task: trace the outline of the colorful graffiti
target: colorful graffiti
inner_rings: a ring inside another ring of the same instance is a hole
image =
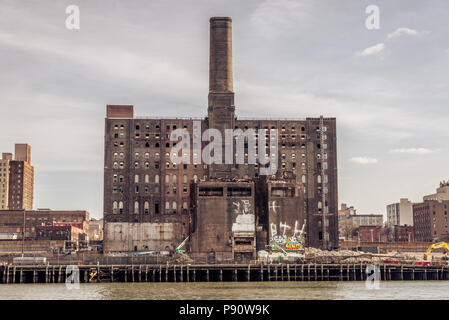
[[[304,247],[302,241],[298,240],[297,238],[292,236],[293,237],[277,237],[273,238],[270,244],[267,249],[271,251],[281,251],[283,252],[300,251],[304,250]]]

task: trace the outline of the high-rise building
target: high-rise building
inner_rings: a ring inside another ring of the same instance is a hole
[[[449,200],[443,200],[439,201],[435,200],[427,200],[421,203],[415,203],[413,206],[414,228],[414,235],[415,241],[424,241],[428,242],[437,241],[449,241],[449,218],[448,214],[449,208]]]
[[[402,225],[413,226],[413,203],[406,198],[402,198],[399,203],[394,203],[387,206],[387,223],[389,227]]]
[[[12,154],[10,153],[3,153],[2,155],[2,159],[0,159],[0,210],[4,210],[8,209],[9,189],[9,178],[10,166],[10,162],[12,159]]]
[[[5,210],[33,210],[33,205],[34,173],[34,168],[31,164],[31,147],[27,144],[16,144],[14,158],[11,153],[3,153],[0,162],[0,209]]]
[[[173,249],[189,236],[194,243],[192,250],[226,251],[223,255],[241,255],[252,254],[255,243],[266,244],[275,236],[294,236],[305,223],[306,245],[325,248],[338,246],[337,167],[336,142],[336,119],[323,117],[300,119],[241,119],[235,114],[232,62],[232,34],[231,19],[226,17],[212,17],[210,21],[210,46],[208,112],[207,117],[202,119],[182,118],[135,117],[133,105],[108,105],[106,110],[105,129],[104,192],[104,252]],[[223,159],[227,149],[234,148],[229,161],[209,164],[202,161],[201,153],[211,140],[207,129],[216,129],[224,138],[228,129],[251,134],[255,138],[267,138],[267,143],[252,145],[245,140],[238,149],[237,137],[233,136],[214,150],[213,158],[221,153]],[[182,154],[190,159],[189,163],[176,164],[172,161],[171,152],[178,142],[169,138],[176,129],[184,129],[184,135],[192,138],[192,153]],[[248,159],[254,154],[258,154],[259,149],[264,150],[270,160],[269,164],[251,163]],[[261,169],[275,164],[275,170],[271,175],[260,175]],[[224,221],[220,231],[213,229],[221,226],[206,221]],[[271,138],[277,145],[276,152],[271,149]],[[244,158],[244,165],[236,161],[239,155]],[[253,214],[254,218],[240,217],[247,214]],[[237,243],[249,243],[245,248]],[[248,223],[254,224],[254,228],[248,227]],[[206,225],[197,225],[204,220]],[[260,239],[253,239],[256,233]]]

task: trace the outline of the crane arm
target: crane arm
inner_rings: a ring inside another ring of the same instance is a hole
[[[429,255],[434,249],[443,248],[448,252],[449,252],[449,244],[445,242],[438,242],[440,243],[431,244],[424,255],[424,258],[426,261]]]

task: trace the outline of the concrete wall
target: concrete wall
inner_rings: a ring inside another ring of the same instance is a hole
[[[196,188],[196,209],[193,218],[193,225],[191,239],[191,251],[192,255],[197,257],[204,256],[212,252],[218,256],[228,259],[232,259],[232,237],[240,233],[250,236],[255,237],[254,187],[253,183],[245,183],[199,182]],[[228,190],[232,187],[246,187],[251,189],[251,196],[228,196]],[[200,191],[202,187],[222,188],[224,194],[220,195],[203,195]]]
[[[173,243],[181,243],[183,239],[178,237],[181,233],[182,225],[179,223],[138,223],[116,222],[111,222],[106,225],[105,234],[107,240],[104,244],[104,252],[114,252],[162,250],[167,248],[171,250],[175,248]]]
[[[269,182],[267,185],[269,221],[269,228],[268,239],[269,241],[283,238],[283,239],[297,237],[304,223],[305,218],[304,199],[299,187],[295,183]]]

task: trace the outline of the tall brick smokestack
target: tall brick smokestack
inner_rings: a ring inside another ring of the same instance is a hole
[[[233,82],[232,59],[232,20],[228,17],[212,17],[210,20],[210,58],[209,91],[211,93],[226,93],[233,92]]]
[[[212,17],[210,20],[210,63],[209,84],[208,107],[208,117],[207,119],[209,128],[219,129],[223,137],[225,137],[225,129],[234,129],[235,115],[232,63],[232,30],[231,26],[232,22],[231,18],[227,17]],[[209,168],[209,174],[210,178],[224,178],[231,177],[232,165],[223,163],[221,164],[211,164]],[[226,151],[228,141],[223,144],[222,156]]]

